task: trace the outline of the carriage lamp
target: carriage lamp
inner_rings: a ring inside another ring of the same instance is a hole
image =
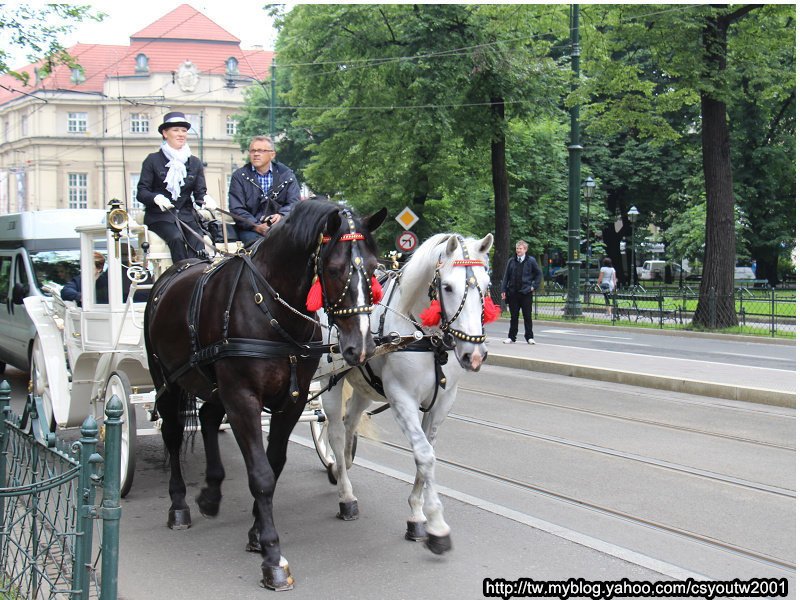
[[[109,210],[107,214],[107,227],[112,231],[115,240],[119,240],[121,231],[128,225],[128,215],[118,199],[112,199],[109,203]]]

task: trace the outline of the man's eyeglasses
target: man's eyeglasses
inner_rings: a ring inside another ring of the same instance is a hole
[[[268,149],[251,149],[250,148],[249,153],[254,154],[266,154],[274,152],[274,150]]]

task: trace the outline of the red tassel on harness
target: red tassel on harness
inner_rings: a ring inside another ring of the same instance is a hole
[[[315,312],[321,308],[322,308],[322,287],[319,278],[316,278],[308,293],[306,303],[306,307],[309,312]]]
[[[433,326],[439,323],[441,319],[441,307],[438,300],[432,300],[430,306],[420,313],[420,319],[423,326]]]
[[[496,321],[499,317],[501,313],[501,308],[493,302],[491,298],[488,295],[484,297],[484,323],[490,323]]]
[[[371,281],[371,288],[373,303],[376,304],[380,302],[383,296],[383,291],[382,287],[375,276],[373,274]]]

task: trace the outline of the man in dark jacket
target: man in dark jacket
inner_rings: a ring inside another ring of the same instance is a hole
[[[535,344],[532,326],[532,294],[540,285],[542,278],[542,272],[536,260],[532,256],[527,256],[528,244],[520,239],[516,244],[516,256],[509,258],[501,285],[501,297],[506,300],[510,313],[510,324],[508,337],[503,343],[515,343],[517,335],[519,313],[522,309],[525,331],[525,339],[528,344]]]
[[[235,221],[235,226],[238,237],[245,245],[249,245],[266,234],[270,226],[276,223],[283,217],[289,214],[296,202],[300,201],[300,189],[293,171],[285,165],[276,161],[273,140],[266,136],[254,136],[251,141],[249,147],[250,162],[233,173],[229,188],[228,202],[230,211],[238,217]]]

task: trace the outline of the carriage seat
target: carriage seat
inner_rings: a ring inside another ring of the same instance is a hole
[[[149,228],[143,228],[139,235],[139,248],[145,240],[150,244],[147,255],[148,260],[153,266],[153,276],[155,280],[168,269],[172,264],[171,254],[168,246],[164,240]],[[242,246],[242,242],[229,239],[227,246],[222,242],[218,242],[212,245],[220,252],[236,253]],[[214,220],[211,212],[203,208],[197,211],[204,220]],[[221,221],[226,227],[234,222],[231,218],[220,213]],[[140,212],[135,215],[135,221],[143,226],[144,212]],[[206,234],[205,239],[208,244],[212,244],[212,240]]]

